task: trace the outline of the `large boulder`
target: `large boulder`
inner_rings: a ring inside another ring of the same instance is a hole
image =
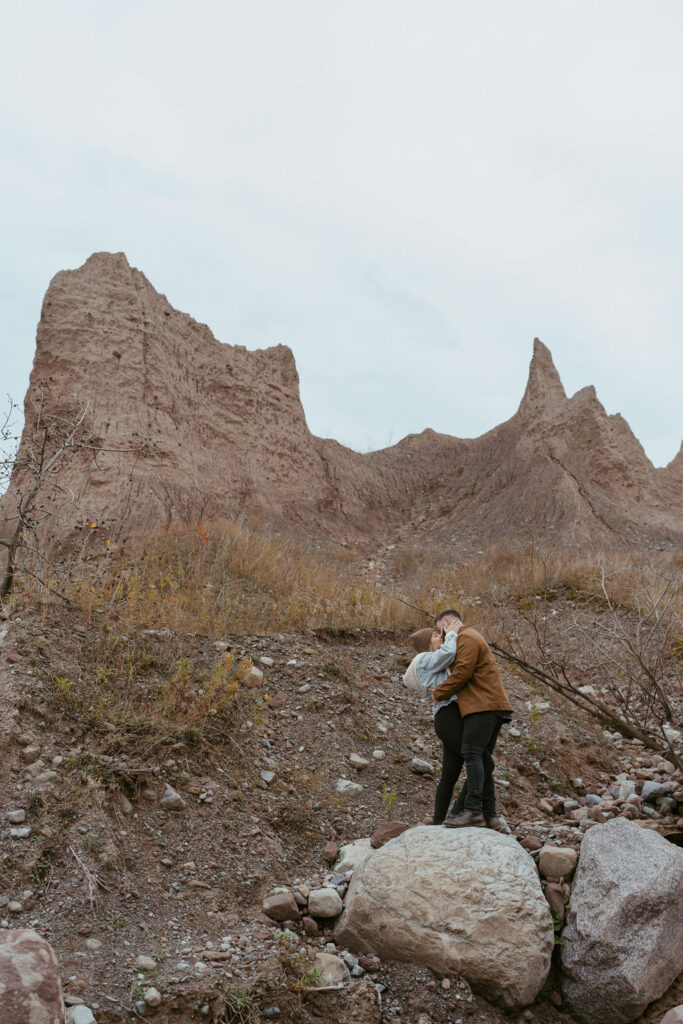
[[[55,954],[49,943],[33,930],[19,928],[8,930],[0,930],[0,1018],[4,1024],[63,1024],[65,1020],[59,969]]]
[[[589,1024],[626,1024],[640,1016],[649,1003],[660,997],[683,969],[683,851],[655,833],[621,818],[616,818],[587,832],[582,842],[581,853],[571,895],[568,922],[563,934],[562,958],[564,995],[568,1006],[577,1019]]]
[[[384,957],[420,962],[445,975],[462,975],[488,999],[508,1008],[531,1003],[547,979],[553,946],[553,923],[533,862],[514,839],[479,827],[448,830],[425,826],[412,828],[385,844],[356,869],[347,893],[346,906],[335,931],[336,942],[360,951],[373,951]]]

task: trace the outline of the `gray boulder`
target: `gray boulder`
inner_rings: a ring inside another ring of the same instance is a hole
[[[464,976],[483,996],[506,1007],[523,1006],[533,1001],[547,978],[553,946],[553,923],[532,859],[514,839],[483,828],[443,829],[425,826],[409,829],[377,850],[355,870],[346,898],[346,908],[335,929],[336,944],[386,957],[425,964],[439,974]]]
[[[575,1017],[586,1024],[627,1024],[640,1016],[649,1003],[661,996],[683,969],[683,851],[653,832],[622,818],[617,818],[593,828],[584,837],[571,895],[568,922],[563,934],[562,959],[564,995],[568,1006]]]

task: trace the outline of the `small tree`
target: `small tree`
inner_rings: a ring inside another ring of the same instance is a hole
[[[683,579],[679,572],[644,566],[609,572],[601,565],[584,593],[571,599],[569,615],[553,607],[561,587],[541,584],[527,602],[511,612],[509,603],[501,606],[500,637],[504,645],[492,643],[495,652],[624,735],[639,740],[652,749],[665,752],[679,768],[683,768],[680,733],[682,689],[680,675]]]

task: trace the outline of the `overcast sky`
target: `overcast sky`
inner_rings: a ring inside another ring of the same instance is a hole
[[[45,289],[55,271],[78,266],[95,250],[122,251],[176,307],[207,323],[219,340],[259,348],[285,342],[295,353],[309,427],[364,451],[428,427],[459,436],[476,436],[512,415],[522,396],[535,334],[550,347],[568,393],[593,383],[608,412],[622,412],[656,466],[673,459],[681,441],[683,194],[683,4],[680,0],[565,2],[554,0],[187,0],[34,0],[4,6],[0,80],[0,313],[1,389],[23,400],[34,352],[35,330]]]

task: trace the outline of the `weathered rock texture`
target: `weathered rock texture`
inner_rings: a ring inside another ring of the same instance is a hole
[[[515,531],[568,544],[630,542],[667,547],[680,539],[683,504],[683,454],[663,470],[654,469],[621,415],[608,416],[590,386],[567,399],[547,348],[536,340],[527,389],[517,414],[478,439],[460,440],[427,430],[386,450],[362,455],[309,433],[300,399],[298,377],[291,350],[281,346],[258,352],[218,342],[207,327],[173,308],[121,254],[95,253],[79,270],[58,272],[47,290],[37,334],[37,350],[26,404],[27,422],[23,445],[35,421],[35,398],[43,381],[51,382],[51,407],[65,413],[88,406],[88,426],[102,451],[90,451],[71,461],[61,481],[73,491],[78,503],[60,525],[58,540],[76,542],[80,526],[96,521],[101,537],[119,539],[178,517],[183,504],[205,502],[227,518],[244,512],[337,539],[380,541],[419,526],[421,540],[445,541],[465,553],[496,537],[514,538]],[[156,454],[137,457],[128,452],[145,444]],[[16,478],[7,501],[11,504],[23,482]]]
[[[386,957],[420,962],[445,975],[461,975],[488,999],[506,1007],[523,1006],[533,1001],[547,978],[553,946],[553,922],[532,861],[513,839],[488,830],[472,828],[449,830],[418,826],[389,841],[355,871],[347,894],[346,908],[335,930],[335,940],[359,951],[372,951]]]
[[[573,1015],[586,1024],[624,1024],[639,1017],[649,1003],[660,997],[683,969],[683,851],[657,834],[618,817],[588,831],[582,842],[581,853],[571,895],[568,923],[563,933],[562,961],[564,995]]]
[[[64,1007],[62,997],[59,967],[53,950],[49,943],[33,930],[18,928],[9,930],[0,930],[0,1019],[6,1024],[64,1024]]]

